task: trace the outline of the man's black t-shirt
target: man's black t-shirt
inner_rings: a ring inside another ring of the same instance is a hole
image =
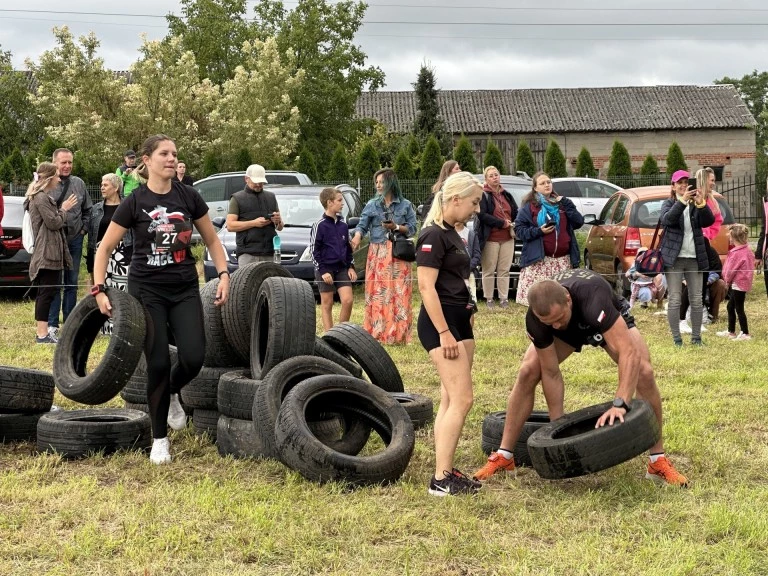
[[[447,224],[445,230],[434,224],[422,229],[418,238],[416,250],[416,265],[439,269],[435,285],[437,293],[442,304],[454,306],[467,306],[470,297],[467,281],[470,274],[470,259],[463,241],[455,229]]]
[[[612,288],[604,278],[586,269],[571,269],[552,278],[566,288],[570,295],[572,303],[572,315],[568,326],[563,330],[556,330],[540,321],[529,307],[526,317],[526,330],[529,338],[537,348],[545,348],[551,345],[556,337],[579,350],[583,344],[602,344],[602,334],[611,328],[621,315],[625,300],[614,293]]]
[[[128,278],[156,283],[176,283],[197,281],[195,261],[190,248],[193,222],[208,213],[208,206],[196,190],[173,180],[171,190],[166,194],[155,194],[145,184],[141,185],[119,205],[112,221],[133,231],[133,257]]]

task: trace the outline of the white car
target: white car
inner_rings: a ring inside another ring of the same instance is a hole
[[[560,196],[568,197],[587,221],[597,219],[601,213],[603,208],[611,196],[622,188],[609,182],[597,179],[582,177],[552,178],[554,191]]]

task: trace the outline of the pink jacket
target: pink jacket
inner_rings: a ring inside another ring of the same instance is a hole
[[[712,239],[716,237],[721,227],[723,221],[723,217],[716,199],[712,198],[708,198],[707,203],[715,217],[715,222],[711,226],[702,229],[703,236],[711,241]]]
[[[732,286],[736,289],[746,292],[751,290],[754,274],[754,256],[748,244],[733,247],[729,252],[722,271],[722,276],[727,285]]]

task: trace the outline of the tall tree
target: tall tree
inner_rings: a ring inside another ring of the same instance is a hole
[[[756,143],[758,151],[764,154],[767,152],[766,147],[768,143],[768,100],[768,72],[760,72],[755,70],[739,79],[727,77],[714,80],[714,84],[732,84],[739,93],[750,111],[757,121],[756,132]]]
[[[537,170],[534,156],[528,143],[523,140],[518,146],[516,156],[516,163],[515,170],[525,172],[531,177],[535,174]]]
[[[484,158],[484,168],[491,166],[495,166],[500,174],[506,174],[507,172],[501,151],[493,141],[489,139],[487,145],[486,152]]]
[[[586,147],[582,147],[577,158],[576,171],[575,176],[580,177],[587,177],[594,178],[598,175],[589,151]]]
[[[658,164],[652,154],[649,153],[645,159],[640,169],[640,174],[644,176],[655,176],[659,175],[659,169]]]
[[[0,51],[0,115],[0,157],[5,157],[17,146],[25,150],[31,147],[37,147],[43,137],[42,126],[28,97],[27,78],[26,73],[13,71],[11,51]]]
[[[317,164],[316,163],[315,158],[310,149],[306,146],[302,146],[299,152],[299,156],[296,170],[305,174],[313,181],[318,180]]]
[[[356,159],[355,167],[356,171],[356,176],[362,180],[364,184],[373,184],[373,175],[380,167],[378,155],[371,142],[368,140],[363,145]]]
[[[343,145],[339,143],[336,147],[330,161],[327,173],[326,174],[326,179],[332,182],[344,183],[348,181],[350,176],[346,152]]]
[[[616,183],[620,185],[626,185],[628,179],[632,177],[631,159],[627,149],[620,140],[615,140],[613,146],[609,161],[608,175],[608,180]]]
[[[670,145],[666,160],[667,165],[666,168],[667,175],[671,177],[674,172],[678,170],[688,170],[688,167],[685,161],[684,155],[680,147],[676,141],[673,141]]]
[[[415,179],[415,173],[413,164],[405,148],[401,148],[396,157],[393,168],[400,180],[411,180]]]
[[[234,166],[236,170],[246,170],[253,163],[251,155],[248,148],[240,148],[237,153],[235,160],[235,166]]]
[[[439,176],[443,161],[438,140],[434,135],[430,135],[427,141],[422,155],[420,167],[420,178],[428,180],[436,180]]]
[[[28,172],[28,166],[19,148],[18,147],[14,147],[10,155],[8,156],[8,160],[12,175],[12,181],[16,184],[28,183],[32,178],[32,174]]]
[[[166,17],[169,29],[166,42],[175,37],[182,38],[182,48],[195,54],[200,79],[208,78],[215,84],[222,84],[233,77],[236,68],[242,61],[241,50],[242,44],[251,37],[251,25],[247,19],[247,11],[246,0],[181,0],[181,16],[170,14]]]
[[[294,53],[296,58],[292,62],[294,73],[301,69],[305,74],[304,82],[289,93],[291,98],[300,111],[299,139],[316,152],[318,162],[326,164],[333,151],[333,142],[351,145],[357,125],[354,115],[357,99],[363,90],[374,91],[384,85],[384,73],[379,67],[366,65],[367,56],[353,39],[361,27],[367,6],[366,2],[349,0],[332,3],[328,0],[298,0],[297,6],[288,13],[280,0],[262,0],[253,7],[258,20],[257,33],[263,38],[273,35],[277,38],[280,54]]]
[[[566,162],[565,157],[560,147],[554,139],[550,139],[549,143],[545,152],[544,165],[544,171],[552,178],[563,177],[567,177]]]
[[[473,174],[477,173],[478,170],[476,161],[472,146],[466,136],[462,133],[453,152],[453,159],[457,161],[463,171],[467,171]]]
[[[421,142],[425,142],[431,135],[435,137],[441,149],[441,154],[449,154],[452,145],[451,136],[446,131],[440,112],[438,97],[439,91],[436,78],[435,69],[426,62],[421,65],[416,82],[412,83],[415,93],[417,109],[413,132]]]

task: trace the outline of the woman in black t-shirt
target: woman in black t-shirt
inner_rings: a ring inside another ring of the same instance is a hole
[[[145,351],[147,362],[147,395],[154,440],[150,457],[151,462],[157,464],[169,463],[171,459],[167,425],[177,430],[186,427],[186,417],[178,398],[180,389],[199,373],[205,353],[205,339],[198,276],[190,245],[193,224],[200,233],[219,272],[219,282],[214,303],[220,306],[226,302],[229,290],[229,279],[224,250],[208,216],[208,207],[196,191],[176,180],[177,151],[174,142],[168,136],[156,135],[145,140],[140,153],[141,162],[134,171],[144,183],[119,205],[96,253],[93,276],[95,285],[92,291],[102,312],[109,317],[111,308],[104,286],[108,258],[129,228],[133,235],[133,253],[128,279],[128,292],[139,300],[145,309],[147,328]],[[178,363],[171,367],[169,353],[168,329],[172,330],[178,351]]]
[[[428,490],[431,495],[441,496],[476,493],[481,485],[469,479],[452,465],[460,433],[473,399],[471,373],[475,344],[470,318],[476,307],[469,290],[470,259],[462,239],[453,227],[458,222],[467,222],[478,210],[483,187],[469,172],[460,172],[450,176],[436,196],[417,242],[417,274],[422,303],[417,328],[419,339],[428,352],[441,380],[441,400],[434,426],[436,462],[435,474],[430,481]]]

